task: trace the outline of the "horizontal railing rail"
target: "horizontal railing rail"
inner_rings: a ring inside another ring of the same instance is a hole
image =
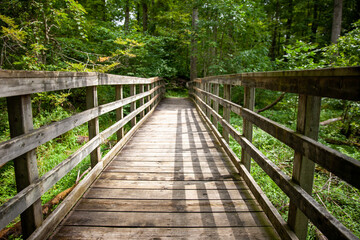
[[[188,83],[191,95],[199,111],[211,126],[216,135],[232,159],[235,166],[243,177],[281,237],[285,239],[306,239],[308,219],[330,239],[358,239],[355,235],[342,224],[311,196],[315,162],[325,169],[359,189],[360,185],[360,161],[352,158],[317,142],[320,108],[320,96],[344,99],[360,100],[360,67],[349,67],[351,68],[256,73],[247,73],[232,75],[205,77]],[[254,112],[255,87],[278,91],[299,93],[298,125],[296,132]],[[252,123],[290,147],[295,151],[293,177],[287,175],[252,144]],[[252,178],[250,174],[250,161],[251,157],[290,199],[290,208],[287,224],[283,219]],[[244,86],[244,107],[230,101],[230,92],[233,85]],[[230,111],[243,118],[243,134],[234,128],[230,123]],[[228,135],[232,136],[240,145],[242,149],[241,160],[233,153],[228,144]],[[220,84],[224,90],[223,98],[219,96]],[[219,105],[223,106],[223,117],[218,113]],[[222,127],[222,136],[217,129],[219,123]],[[336,89],[328,90],[335,86],[339,87]]]
[[[0,229],[3,228],[20,214],[24,238],[39,239],[46,238],[67,213],[91,183],[106,165],[123,146],[130,137],[149,116],[162,98],[164,91],[164,86],[160,78],[140,78],[97,73],[51,72],[9,71],[0,70],[0,97],[6,97],[7,99],[11,139],[0,143],[0,166],[13,160],[15,165],[15,172],[18,188],[18,193],[0,207]],[[69,117],[33,130],[31,103],[31,94],[40,92],[61,90],[86,87],[86,96],[87,110],[73,115]],[[51,170],[39,178],[34,150],[38,147],[79,126],[88,122],[89,134],[89,141]],[[43,222],[40,199],[42,195],[88,156],[90,155],[92,169],[81,183],[77,186],[69,197]],[[115,89],[116,100],[112,102],[98,106],[97,87],[103,85],[113,85]],[[116,110],[116,123],[99,133],[99,116]],[[116,133],[118,142],[102,159],[100,151],[100,145],[105,143],[107,138]],[[123,88],[126,84],[130,89],[130,96],[123,99]],[[124,117],[123,108],[129,103],[131,112]],[[131,123],[131,128],[125,136],[124,127],[127,123]],[[26,183],[18,182],[19,177],[27,179]]]

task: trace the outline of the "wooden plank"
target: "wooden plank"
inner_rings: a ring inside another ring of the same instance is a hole
[[[2,86],[0,89],[0,97],[5,97],[30,94],[40,92],[55,91],[67,89],[104,85],[113,85],[146,84],[153,83],[160,80],[160,78],[141,78],[106,74],[91,72],[92,73],[84,72],[58,72],[36,71],[3,70],[0,70],[0,85]]]
[[[81,199],[75,210],[78,211],[105,211],[128,212],[201,212],[205,209],[211,209],[212,212],[244,212],[249,211],[253,212],[258,211],[262,211],[256,201],[252,200],[187,200],[185,204],[183,200],[130,200],[108,199]],[[182,205],[184,207],[177,207]]]
[[[178,158],[174,156],[158,157],[154,158],[153,156],[135,156],[133,157],[129,156],[118,156],[113,160],[116,161],[139,161],[143,162],[152,161],[159,161],[157,162],[167,161],[172,162],[180,158]],[[189,156],[187,157],[181,157],[181,161],[184,163],[187,162],[191,162],[195,161],[200,162],[207,162],[208,158],[205,156],[197,156],[195,157]],[[212,157],[212,161],[215,162],[225,162],[226,164],[230,161],[228,157]]]
[[[225,154],[221,153],[203,153],[205,152],[193,153],[187,152],[185,153],[177,153],[171,154],[171,157],[212,157],[225,157]],[[128,156],[137,157],[153,157],[155,158],[160,157],[168,157],[169,155],[169,153],[148,153],[134,152],[130,152],[126,155]]]
[[[360,66],[355,67],[333,68],[325,69],[305,70],[268,72],[246,73],[218,76],[214,76],[198,79],[198,81],[203,82],[221,84],[239,85],[267,89],[275,91],[289,92],[293,93],[335,98],[359,101],[360,99],[360,81],[358,80],[360,75]]]
[[[115,88],[115,100],[119,100],[123,99],[123,85],[116,85]],[[116,109],[116,121],[117,121],[121,120],[124,116],[123,111],[123,107],[120,107]],[[122,128],[121,127],[117,133],[117,141],[121,141],[120,140],[124,135],[124,129]]]
[[[63,134],[72,129],[85,123],[94,118],[111,111],[137,100],[143,97],[153,93],[154,89],[150,92],[140,94],[110,103],[102,105],[98,107],[90,109],[72,116],[63,120],[41,127],[37,129],[21,135],[4,142],[0,143],[0,164],[4,164],[9,161],[55,138]]]
[[[122,212],[99,212],[91,211],[93,212],[74,211],[67,220],[66,224],[75,226],[79,225],[94,226],[130,227],[205,227],[225,227],[238,226],[249,227],[270,226],[266,221],[262,221],[265,215],[261,212],[222,213],[156,213]],[[118,220],[122,218],[122,222]]]
[[[10,129],[10,134],[12,138],[27,133],[33,129],[33,122],[31,100],[31,95],[22,95],[24,96],[8,97],[7,99],[8,117]],[[28,152],[18,157],[14,160],[15,178],[17,191],[18,193],[33,183],[38,180],[38,173],[36,155],[35,149]],[[38,227],[42,224],[42,215],[41,200],[39,196],[25,211],[21,213],[21,217],[22,235],[26,238]]]
[[[250,192],[246,190],[239,191],[239,190],[199,190],[188,189],[184,190],[160,189],[162,190],[152,189],[119,189],[97,188],[90,188],[83,198],[95,198],[97,199],[106,197],[108,199],[149,199],[180,200],[213,199],[236,200],[241,200],[254,199]]]
[[[86,92],[86,105],[87,109],[91,109],[98,106],[97,86],[92,86],[91,87],[87,87]],[[99,121],[98,117],[96,117],[88,122],[88,126],[89,140],[95,137],[99,134]],[[91,166],[93,168],[100,161],[101,157],[100,147],[96,147],[90,154]]]
[[[216,126],[212,126],[212,130],[214,134],[217,138],[227,153],[234,165],[238,170],[243,177],[252,193],[261,206],[263,210],[267,216],[282,239],[292,239],[296,240],[298,238],[295,234],[288,226],[282,217],[265,194],[258,185],[249,172],[245,166],[241,162],[236,155],[231,149],[227,142],[223,139]],[[210,120],[206,118],[204,114],[200,112],[200,107],[196,106],[198,110],[209,124]],[[220,118],[222,117],[219,114],[215,112]]]
[[[130,161],[122,161],[114,160],[111,164],[111,166],[119,166],[132,168],[135,167],[158,167],[156,166],[163,167],[172,167],[177,166],[178,162],[180,161],[182,166],[185,167],[213,167],[215,168],[220,167],[224,167],[226,166],[223,161],[213,161],[213,159],[208,159],[208,161],[201,161],[203,162],[197,161],[194,157],[193,162],[182,162],[182,160],[179,160],[173,159],[173,161],[157,161],[157,158],[152,161],[138,161],[134,160]]]
[[[299,98],[297,118],[297,132],[313,139],[317,142],[318,138],[321,106],[321,98],[312,96],[300,95]],[[315,168],[315,163],[306,157],[303,157],[301,153],[295,152],[292,179],[296,183],[300,185],[305,191],[311,195],[312,191]],[[288,217],[288,221],[289,225],[294,231],[300,240],[306,240],[308,229],[308,218],[297,208],[292,199],[290,199],[290,203]]]
[[[247,189],[247,186],[241,181],[235,181],[237,182],[231,181],[146,181],[136,180],[138,181],[130,180],[119,180],[99,179],[91,186],[94,188],[103,188],[116,189],[114,188],[121,189],[119,188],[126,189],[133,189],[137,188],[142,189],[154,189],[181,190],[189,189],[196,190],[202,190],[206,189],[217,190],[215,189],[224,190],[234,190]]]
[[[211,239],[227,240],[244,239],[279,239],[271,227],[253,227],[249,228],[239,227],[207,228],[164,228],[142,227],[139,232],[139,228],[126,228],[100,227],[68,226],[62,226],[59,230],[55,238],[60,240],[67,239],[144,239],[162,239],[166,240],[175,239],[196,239],[200,240]]]
[[[310,138],[296,132],[256,113],[248,110],[238,105],[222,99],[212,94],[212,98],[218,99],[220,103],[227,107],[231,107],[231,110],[237,114],[245,118],[263,130],[292,148],[296,151],[302,154],[321,166],[357,188],[360,188],[360,163],[359,161],[326,146]],[[201,91],[200,89],[196,89],[197,91]],[[199,101],[200,97],[196,100]]]
[[[158,172],[175,173],[180,174],[184,173],[205,174],[203,173],[220,174],[229,174],[235,172],[229,170],[225,167],[219,167],[215,169],[208,167],[155,167],[134,167],[131,169],[124,167],[114,166],[110,166],[105,169],[106,172],[132,172],[132,173],[136,172],[151,173]]]
[[[136,131],[147,119],[153,112],[152,109],[143,119],[139,121],[137,125],[133,128],[112,148],[103,158],[101,162],[94,167],[74,189],[70,193],[51,214],[47,217],[43,223],[28,239],[29,240],[45,239],[54,231],[57,226],[69,212],[79,199],[101,172],[104,167],[109,163],[122,146],[124,146],[131,137]]]
[[[131,172],[127,173],[121,172],[103,172],[100,177],[101,179],[122,180],[145,180],[149,181],[153,180],[155,181],[159,180],[164,181],[174,181],[183,180],[190,181],[192,180],[197,181],[206,180],[204,181],[225,180],[241,180],[240,176],[236,174],[222,174],[214,175],[211,173],[196,174],[192,173],[183,173],[175,176],[173,172],[171,173],[158,173],[160,172],[152,173],[146,173],[136,172],[138,173]]]
[[[244,87],[244,108],[251,110],[249,111],[253,111],[255,106],[255,88],[248,87]],[[243,133],[244,137],[248,139],[251,143],[252,141],[253,129],[252,124],[248,119],[243,118]],[[251,159],[249,155],[242,149],[241,152],[241,161],[245,166],[248,170],[250,172]]]

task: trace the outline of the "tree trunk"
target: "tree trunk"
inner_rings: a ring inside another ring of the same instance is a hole
[[[289,40],[291,33],[291,29],[293,17],[293,0],[290,0],[289,3],[289,14],[286,25],[286,30],[287,28],[285,40],[285,45],[288,45],[289,44]]]
[[[195,8],[193,8],[192,19],[192,29],[193,31],[191,40],[191,44],[190,63],[190,80],[195,80],[193,79],[197,78],[197,36],[196,38],[197,30],[198,14],[198,10],[195,6]]]
[[[341,28],[342,16],[343,0],[334,0],[334,4],[333,21],[332,27],[331,42],[335,44],[340,36]]]
[[[312,43],[316,42],[316,34],[318,26],[318,6],[319,2],[317,1],[315,1],[314,4],[313,15],[313,19],[311,28],[312,32],[310,40]]]
[[[102,4],[103,6],[103,11],[102,20],[105,21],[106,21],[106,11],[107,13],[106,6],[106,0],[103,0]]]
[[[275,14],[275,18],[273,22],[274,26],[274,28],[272,38],[272,44],[270,50],[270,56],[272,60],[276,60],[275,59],[277,55],[276,53],[277,49],[277,38],[278,30],[279,22],[278,24],[279,14],[279,1],[276,2]]]
[[[143,2],[142,5],[143,14],[142,15],[143,28],[143,32],[146,32],[147,31],[148,21],[148,6],[146,2]]]
[[[124,29],[125,33],[128,33],[129,29],[130,12],[129,1],[130,0],[126,0],[125,5],[125,16]]]

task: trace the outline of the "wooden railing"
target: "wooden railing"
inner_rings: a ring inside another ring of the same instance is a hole
[[[15,196],[0,207],[0,229],[3,228],[20,214],[23,232],[23,237],[31,239],[43,239],[59,223],[105,166],[115,155],[138,128],[149,116],[159,102],[164,92],[164,87],[160,78],[141,78],[95,73],[55,72],[5,71],[0,70],[0,97],[6,97],[7,101],[11,139],[0,143],[0,166],[13,160],[15,169],[16,183],[18,192]],[[33,129],[33,124],[31,102],[31,94],[36,93],[86,87],[86,102],[87,110],[52,124]],[[83,124],[88,122],[89,136],[89,141],[74,153],[50,171],[39,178],[35,151],[37,147]],[[40,197],[79,163],[90,154],[92,169],[55,211],[43,221]],[[113,85],[116,97],[116,101],[98,106],[97,87],[103,85]],[[117,122],[102,132],[99,132],[99,116],[115,110]],[[118,143],[102,159],[99,145],[116,132]],[[127,85],[130,89],[130,96],[123,99],[123,89]],[[123,127],[130,121],[132,129],[125,135]],[[131,112],[127,115],[123,116],[123,107],[129,104]]]
[[[284,239],[306,239],[308,219],[324,234],[330,239],[359,239],[343,225],[311,196],[313,183],[315,163],[357,188],[360,189],[360,161],[347,156],[317,142],[319,124],[321,97],[326,97],[351,100],[360,100],[360,67],[331,69],[294,71],[252,73],[248,73],[200,78],[188,83],[190,93],[199,111],[210,125],[218,139],[231,158],[235,166],[246,182],[279,234]],[[297,117],[297,131],[292,130],[254,112],[255,98],[255,88],[260,88],[299,94],[299,101]],[[295,150],[292,177],[287,175],[252,144],[252,124],[257,126],[290,147]],[[290,199],[290,205],[287,224],[250,175],[250,169],[251,157]],[[231,89],[233,85],[244,86],[244,107],[231,102]],[[243,118],[243,132],[241,135],[230,123],[230,112],[234,112]],[[241,160],[236,156],[229,146],[229,134],[242,146]],[[223,97],[219,97],[219,88],[221,84],[224,91]],[[223,106],[223,116],[219,114],[219,104]],[[222,136],[218,130],[218,122],[222,127]]]

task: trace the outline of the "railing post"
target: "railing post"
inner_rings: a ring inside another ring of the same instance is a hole
[[[210,83],[206,83],[206,92],[210,93],[211,91],[211,85]],[[208,95],[207,97],[207,101],[206,102],[209,107],[211,107],[211,99]],[[210,120],[211,122],[211,111],[209,111],[211,110],[207,111],[207,116]]]
[[[119,85],[115,86],[115,94],[116,100],[119,100],[123,99],[123,87],[122,85]],[[121,107],[116,110],[116,121],[118,121],[122,119],[123,117],[123,107]],[[122,126],[117,132],[117,141],[121,141],[119,140],[122,139],[124,135],[124,130]]]
[[[98,106],[98,101],[97,86],[91,86],[86,88],[86,105],[87,109],[90,109]],[[96,117],[88,122],[88,124],[89,140],[95,137],[95,136],[99,134],[99,121],[98,117]],[[97,147],[90,155],[91,162],[91,166],[92,168],[101,160],[100,147]]]
[[[140,84],[142,85],[139,85],[139,93],[143,93],[144,91],[144,84]],[[143,106],[145,101],[144,102],[144,98],[141,98],[140,101],[140,107]],[[140,118],[143,118],[145,114],[145,110],[141,112],[140,113]]]
[[[136,93],[136,85],[132,84],[131,86],[130,84],[130,96],[134,96]],[[130,105],[130,112],[132,112],[136,110],[136,101],[133,101]],[[131,121],[131,127],[134,127],[136,124],[136,115]]]
[[[213,87],[213,94],[216,94],[214,95],[219,96],[219,86],[218,84],[214,84]],[[213,101],[213,108],[216,113],[220,112],[219,111],[219,103],[217,101]],[[213,119],[213,123],[217,129],[218,125],[217,121],[214,117]]]
[[[151,89],[151,84],[147,84],[147,91],[150,91]],[[147,101],[148,103],[151,99],[151,95],[148,95],[147,97]],[[148,106],[146,111],[148,112],[146,113],[150,112],[151,108],[151,106]]]
[[[246,87],[245,85],[244,90],[244,107],[250,110],[254,110],[255,102],[255,88],[251,87]],[[253,131],[253,127],[250,121],[243,119],[243,136],[251,142],[252,140]],[[241,161],[244,164],[248,171],[250,171],[251,159],[251,158],[242,148]]]
[[[306,95],[300,95],[299,98],[297,122],[297,132],[316,140],[318,139],[319,123],[320,117],[321,101],[321,97],[310,96]],[[315,166],[314,162],[295,151],[294,159],[292,180],[297,183],[307,192],[311,195],[312,191],[314,175]],[[306,216],[300,211],[290,199],[290,203],[288,219],[288,223],[300,240],[306,239],[307,233],[308,220]]]
[[[231,100],[231,85],[225,84],[224,85],[224,99],[232,101]],[[223,110],[223,117],[229,124],[230,122],[230,112],[231,112],[229,108],[224,107]],[[224,128],[222,133],[224,138],[227,143],[229,143],[229,134]]]
[[[23,96],[7,97],[8,118],[9,120],[11,138],[27,133],[33,129],[33,122],[31,100],[31,95],[21,95]],[[14,161],[15,174],[17,191],[19,192],[31,184],[38,179],[38,173],[36,155],[35,149],[34,149],[21,156],[17,157]],[[41,202],[40,198],[35,201],[33,205],[31,206],[21,214],[22,236],[23,234],[24,239],[28,238],[35,229],[41,225],[43,220]]]

